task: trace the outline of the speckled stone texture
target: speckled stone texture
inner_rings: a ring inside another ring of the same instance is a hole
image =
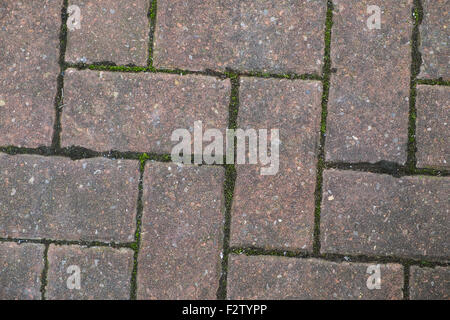
[[[0,4],[0,16],[1,20],[0,33],[1,52],[0,57],[0,146],[12,145],[31,148],[43,145],[47,146],[51,145],[55,112],[54,102],[57,91],[57,78],[59,71],[58,59],[59,55],[59,36],[61,17],[62,0],[23,1],[9,0],[2,0]]]
[[[314,195],[320,123],[322,87],[320,82],[315,81],[242,78],[240,86],[240,105],[238,117],[238,128],[245,129],[278,129],[281,142],[279,149],[279,171],[274,175],[260,175],[261,164],[236,164],[237,175],[232,209],[231,232],[231,245],[284,249],[292,249],[311,250],[313,241],[314,215]]]
[[[380,264],[381,276],[381,289],[368,290],[367,281],[370,275],[366,272],[370,264],[354,263],[338,263],[312,259],[302,259],[268,256],[258,256],[230,255],[227,295],[229,299],[258,299],[285,300],[336,299],[340,300],[397,299],[402,299],[403,275],[403,267],[398,264]]]
[[[135,65],[146,66],[149,53],[148,47],[149,31],[148,9],[149,4],[148,0],[121,1],[109,0],[69,0],[69,5],[76,5],[80,8],[81,14],[80,29],[68,30],[66,54],[65,57],[67,62],[78,63],[84,63],[105,62],[114,63],[118,65]]]
[[[158,4],[154,51],[154,66],[162,68],[179,68],[193,70],[203,70],[210,69],[223,71],[227,68],[243,71],[258,71],[276,73],[311,73],[320,74],[323,64],[325,19],[326,13],[326,1],[316,0],[284,0],[274,1],[232,0],[228,1],[214,0],[159,0]]]
[[[450,177],[432,177],[420,176],[396,178],[387,175],[359,172],[331,170],[325,170],[323,181],[323,197],[321,215],[321,251],[325,253],[356,254],[362,254],[376,256],[393,256],[409,258],[424,258],[430,260],[448,260],[450,256],[450,249],[448,239],[449,220],[448,193],[450,186]]]
[[[422,268],[416,266],[412,266],[410,272],[410,299],[415,300],[450,300],[450,268],[446,267]]]
[[[224,211],[223,195],[224,173],[223,168],[215,166],[179,166],[167,163],[147,163],[145,168],[144,179],[141,245],[138,258],[137,293],[138,299],[215,299],[219,285],[221,269]]]
[[[139,162],[128,160],[111,160],[99,158],[73,161],[67,158],[26,155],[12,156],[0,153],[0,218],[0,237],[25,238],[39,238],[69,240],[90,240],[123,242],[134,241],[135,222],[139,176]]]
[[[416,155],[417,163],[417,167],[430,167],[440,169],[450,169],[450,100],[450,87],[440,86],[435,86],[417,85],[416,110],[416,142],[417,150]]]
[[[325,149],[326,160],[338,162],[366,162],[375,163],[383,160],[404,164],[406,160],[410,82],[411,48],[410,38],[413,24],[411,16],[412,0],[334,0],[334,11],[331,41],[331,52],[332,68],[336,69],[331,78],[327,123],[327,135]],[[381,29],[369,30],[366,24],[370,16],[367,12],[368,5],[378,5],[381,9]]]
[[[420,37],[421,35],[420,51],[422,55],[422,63],[419,78],[433,79],[442,78],[446,80],[450,80],[450,65],[449,61],[450,53],[450,28],[449,21],[450,17],[449,12],[450,4],[450,0],[422,0],[423,12],[423,20],[420,26]]]
[[[130,282],[133,265],[133,256],[134,252],[130,249],[124,248],[116,249],[105,247],[93,247],[89,248],[76,246],[60,246],[50,245],[48,252],[48,256],[49,266],[47,279],[46,294],[46,299],[67,300],[106,300],[117,299],[128,300],[130,296]],[[77,266],[80,271],[80,289],[73,288],[69,289],[67,282],[74,286],[73,277],[76,275],[74,270],[68,269],[71,266]]]
[[[0,300],[37,300],[41,299],[41,276],[44,265],[44,245],[38,244],[30,244],[4,243],[0,243]]]
[[[162,153],[169,153],[178,142],[171,142],[172,131],[179,128],[193,131],[195,121],[202,120],[204,129],[215,128],[225,131],[228,124],[228,109],[231,85],[229,80],[221,80],[212,77],[191,75],[183,76],[168,74],[138,73],[140,74],[91,71],[77,71],[72,69],[67,71],[65,82],[65,105],[62,116],[62,146],[76,145],[100,151],[114,150]]]

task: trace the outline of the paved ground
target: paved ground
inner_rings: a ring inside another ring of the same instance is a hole
[[[450,137],[449,0],[228,0],[122,0],[4,0],[0,5],[0,299],[437,299],[450,299],[450,202]],[[260,165],[221,164],[181,166],[171,162],[171,133],[178,128],[192,129],[196,120],[202,120],[204,129],[248,128],[263,129],[280,128],[280,171],[274,176],[260,175]],[[381,28],[366,23],[373,21],[374,5],[380,8]],[[79,28],[72,27],[79,14]],[[79,9],[65,13],[74,5]]]

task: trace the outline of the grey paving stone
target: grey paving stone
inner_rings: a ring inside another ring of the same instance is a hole
[[[450,108],[450,87],[440,86],[435,86],[417,85],[416,110],[417,115],[416,120],[416,142],[417,150],[416,155],[417,163],[417,167],[427,167],[449,169],[450,167]]]
[[[192,132],[195,121],[202,120],[204,129],[213,128],[225,131],[228,124],[228,109],[231,86],[229,80],[221,80],[211,77],[204,76],[143,73],[138,74],[90,71],[77,71],[72,69],[67,71],[65,81],[65,105],[62,116],[62,146],[76,145],[100,151],[112,150],[163,153],[171,153],[171,149],[176,143],[171,141],[172,132],[176,129],[188,129]]]
[[[279,129],[279,138],[281,142],[279,149],[279,171],[274,175],[261,175],[260,168],[269,166],[250,164],[236,164],[237,175],[232,208],[231,233],[231,245],[284,249],[292,249],[311,250],[313,241],[314,217],[314,197],[317,157],[320,127],[322,85],[317,81],[242,78],[240,88],[240,105],[238,117],[238,129],[267,129],[270,134],[270,129]]]
[[[397,178],[387,175],[361,172],[330,170],[325,170],[323,181],[323,196],[321,214],[321,251],[325,253],[360,254],[379,256],[393,256],[409,258],[425,258],[431,260],[448,260],[450,256],[450,248],[448,240],[449,218],[449,206],[448,191],[450,187],[450,177],[436,177],[418,176]]]
[[[0,33],[1,52],[0,57],[0,146],[7,146],[12,145],[32,148],[40,146],[50,146],[52,141],[53,127],[55,116],[55,108],[54,103],[57,90],[57,78],[59,71],[59,34],[61,22],[61,12],[63,0],[24,1],[4,0],[0,4],[0,16],[1,20]]]
[[[0,153],[0,179],[2,187],[0,191],[0,237],[25,238],[40,238],[70,240],[90,240],[123,242],[134,241],[134,236],[139,177],[139,161],[123,160],[110,160],[103,158],[97,158],[73,161],[67,158],[26,155],[12,156]]]
[[[449,39],[450,37],[449,16],[450,0],[422,0],[423,12],[423,20],[420,26],[420,50],[422,59],[422,63],[419,78],[433,79],[442,78],[448,80],[450,79],[450,65],[449,63],[450,49]]]
[[[224,169],[216,166],[178,166],[174,164],[162,163],[147,163],[145,168],[144,179],[141,245],[138,261],[138,280],[137,293],[138,299],[215,299],[219,285],[219,280],[221,272],[221,255],[223,235],[224,209],[223,197]]]
[[[227,294],[229,299],[270,299],[281,300],[326,299],[351,300],[386,299],[400,299],[404,296],[402,292],[403,282],[403,267],[398,264],[380,264],[381,289],[368,289],[367,282],[369,277],[368,268],[371,264],[355,263],[339,263],[313,259],[302,259],[268,256],[257,256],[231,255],[229,269]]]
[[[9,242],[2,242],[0,245],[0,300],[37,300],[41,299],[41,276],[44,265],[44,245],[38,244],[20,244]]]
[[[410,85],[411,47],[410,42],[413,24],[411,16],[412,0],[334,0],[335,9],[331,41],[331,53],[332,67],[337,71],[331,77],[327,122],[327,135],[325,149],[326,160],[338,162],[366,162],[375,163],[383,160],[404,164],[406,160]],[[378,5],[381,10],[381,29],[368,30],[367,21],[371,15],[366,12],[369,5]]]
[[[133,265],[133,257],[134,253],[131,249],[123,248],[117,249],[105,247],[93,247],[87,248],[74,245],[70,246],[60,246],[50,245],[48,253],[48,259],[49,265],[46,290],[46,298],[56,300],[94,300],[129,299],[130,295],[130,282]],[[80,277],[80,282],[75,281],[78,274]]]
[[[258,71],[276,73],[321,73],[323,62],[326,1],[316,0],[287,0],[271,1],[233,0],[229,1],[211,0],[160,0],[158,3],[156,32],[154,42],[154,66],[161,68],[179,68],[193,70],[203,70],[210,69],[223,71],[227,68],[244,71]]]
[[[80,29],[72,28],[73,30],[68,29],[67,35],[66,61],[76,63],[110,62],[119,65],[127,65],[129,64],[143,66],[147,65],[147,61],[149,53],[148,47],[149,35],[149,22],[148,18],[149,0],[122,1],[108,0],[69,0],[69,6],[74,5],[80,7]]]
[[[421,268],[413,265],[410,270],[410,298],[413,300],[450,300],[450,269],[445,267],[425,268]]]

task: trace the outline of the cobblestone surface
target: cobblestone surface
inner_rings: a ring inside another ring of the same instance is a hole
[[[65,158],[28,155],[12,156],[0,153],[0,179],[3,186],[0,190],[0,237],[45,239],[117,241],[130,242],[134,240],[135,221],[139,175],[139,166],[137,161],[121,160],[114,161],[101,158],[74,161]]]
[[[133,267],[133,251],[125,248],[117,249],[102,247],[96,247],[88,248],[76,246],[60,246],[50,245],[48,253],[49,269],[48,273],[46,299],[52,299],[63,300],[72,299],[79,300],[84,299],[88,300],[121,299],[128,299],[130,294],[130,280]],[[80,277],[79,287],[76,278],[78,273]]]
[[[223,196],[224,170],[217,167],[178,166],[174,164],[163,164],[151,163],[146,166],[144,178],[142,232],[142,247],[139,254],[138,265],[138,299],[215,299],[219,284],[219,279],[221,270],[220,259],[222,247],[224,211]]]
[[[230,90],[230,81],[201,76],[184,76],[164,74],[128,74],[92,71],[77,71],[72,69],[67,71],[65,87],[65,105],[62,117],[62,146],[80,146],[99,151],[109,150],[169,153],[176,143],[170,141],[173,130],[181,128],[193,131],[194,121],[202,120],[204,129],[219,128],[225,129],[227,125]]]
[[[24,1],[4,0],[0,5],[0,16],[1,20],[0,39],[1,46],[0,63],[0,146],[12,145],[26,147],[48,146],[52,143],[53,124],[55,116],[55,111],[54,103],[57,85],[57,78],[59,71],[58,59],[59,55],[59,33],[61,21],[60,16],[61,12],[62,0]]]
[[[450,187],[450,177],[443,178],[419,176],[396,178],[386,175],[348,171],[326,170],[324,174],[323,197],[321,216],[321,238],[322,252],[349,254],[359,254],[397,256],[411,258],[421,258],[436,259],[450,256],[450,248],[448,240],[448,232],[449,224],[448,191]]]
[[[421,268],[415,266],[411,267],[410,284],[410,298],[416,300],[450,300],[450,272],[449,268],[439,267],[435,267],[434,269],[428,268]]]
[[[417,112],[416,135],[417,147],[417,151],[416,155],[418,167],[427,167],[449,169],[450,165],[450,132],[449,128],[450,118],[450,87],[436,86],[427,86],[419,85],[417,88],[417,100],[416,104]]]
[[[381,275],[381,289],[368,290],[367,283],[370,274],[366,273],[370,264],[354,263],[339,263],[309,259],[299,259],[283,257],[232,255],[230,260],[228,299],[337,299],[341,300],[394,299],[402,299],[403,273],[403,266],[395,264],[380,265]]]

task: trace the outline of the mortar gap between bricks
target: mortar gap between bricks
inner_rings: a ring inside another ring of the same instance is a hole
[[[40,290],[41,294],[41,300],[46,300],[45,294],[48,281],[47,279],[48,275],[48,271],[49,267],[48,257],[49,243],[46,243],[45,246],[43,254],[43,258],[44,266],[41,275],[41,286]]]
[[[149,48],[149,54],[147,66],[150,70],[154,70],[153,65],[154,42],[154,40],[156,26],[157,4],[157,0],[150,0],[149,7],[148,17],[149,21],[149,40],[148,44]]]

